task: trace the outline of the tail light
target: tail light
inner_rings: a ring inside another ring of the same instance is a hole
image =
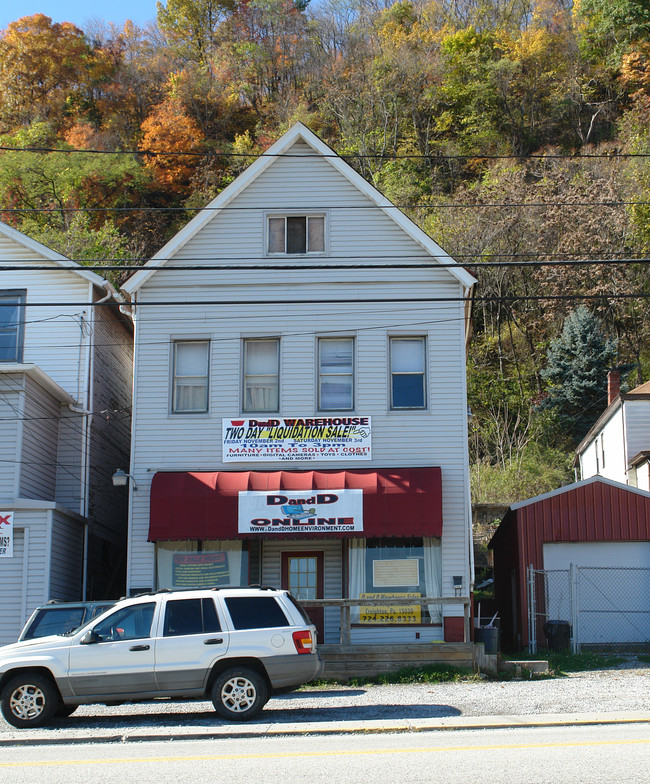
[[[313,652],[313,642],[312,635],[310,630],[301,630],[299,631],[293,632],[293,640],[298,654],[308,654]]]

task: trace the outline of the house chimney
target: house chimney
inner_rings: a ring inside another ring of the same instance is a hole
[[[608,391],[608,406],[617,398],[620,393],[620,389],[621,375],[619,370],[609,370],[607,379]]]

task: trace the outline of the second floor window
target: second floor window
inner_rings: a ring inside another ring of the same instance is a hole
[[[0,291],[0,362],[22,362],[23,356],[23,339],[24,309],[26,292],[22,290],[12,290],[10,291]]]
[[[390,338],[391,396],[391,409],[421,409],[426,407],[425,382],[425,339],[421,337]]]
[[[318,345],[319,351],[318,406],[320,410],[350,410],[354,408],[354,338],[321,338]]]
[[[279,410],[279,339],[245,339],[244,348],[243,410],[247,412],[274,412]]]
[[[193,340],[191,341],[174,341],[173,346],[173,368],[172,412],[177,413],[205,413],[208,409],[209,367],[209,340]]]
[[[323,253],[325,249],[325,219],[323,215],[306,216],[273,216],[268,218],[268,254],[283,254],[290,255],[294,254]]]

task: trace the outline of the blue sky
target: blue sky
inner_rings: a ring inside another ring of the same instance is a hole
[[[0,29],[6,28],[7,24],[24,16],[42,13],[52,18],[53,22],[69,21],[84,29],[88,21],[95,19],[116,23],[121,26],[127,18],[141,26],[156,19],[156,0],[90,0],[30,0],[19,0],[13,4],[10,0],[0,0]]]

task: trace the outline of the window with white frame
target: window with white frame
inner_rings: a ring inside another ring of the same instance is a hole
[[[274,412],[279,410],[279,339],[245,339],[243,343],[243,410],[247,412]]]
[[[277,254],[290,255],[316,253],[325,253],[325,217],[321,215],[291,215],[279,216],[268,216],[268,239],[267,250],[269,254]]]
[[[319,338],[318,345],[319,362],[318,367],[318,410],[352,410],[354,406],[354,338]]]
[[[425,354],[426,342],[424,337],[390,337],[390,378],[391,409],[421,409],[426,407],[426,369]]]
[[[6,290],[0,292],[0,362],[22,362],[23,356],[23,343],[26,290]]]
[[[173,374],[172,407],[172,413],[205,413],[208,409],[209,370],[209,348],[210,344],[208,340],[178,340],[173,342]]]

